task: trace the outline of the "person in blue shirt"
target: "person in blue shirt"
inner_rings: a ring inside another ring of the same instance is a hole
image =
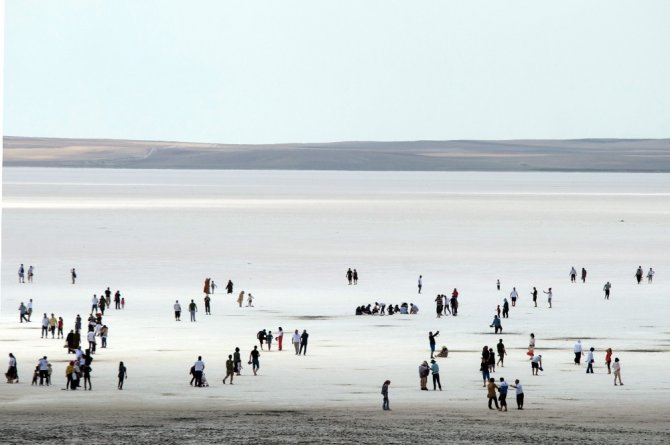
[[[507,411],[507,409],[506,398],[508,390],[508,383],[501,376],[500,380],[500,384],[498,389],[499,391],[499,398],[501,410]]]
[[[431,360],[431,369],[433,382],[434,390],[436,390],[436,387],[439,387],[439,390],[442,391],[439,373],[439,367],[435,360],[433,360],[435,359]]]

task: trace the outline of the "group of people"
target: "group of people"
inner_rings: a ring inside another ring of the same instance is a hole
[[[95,293],[91,300],[91,312],[92,314],[98,311],[103,315],[104,315],[106,309],[111,307],[112,303],[112,292],[109,286],[100,294],[99,298]],[[114,306],[116,310],[125,309],[125,297],[122,297],[120,291],[116,290],[114,294]]]
[[[357,285],[358,281],[358,273],[356,269],[354,267],[353,271],[350,267],[345,274],[349,285]]]
[[[444,314],[445,315],[449,314],[453,316],[457,316],[458,312],[458,298],[459,294],[458,290],[454,288],[450,297],[444,294],[438,294],[435,299],[436,304],[436,308],[437,318],[441,318]]]
[[[586,355],[586,374],[594,374],[593,366],[595,362],[595,356],[594,358],[595,348],[591,346],[584,354],[584,352],[581,340],[577,340],[573,348],[574,356],[574,364],[577,366],[581,365],[582,356]],[[605,363],[607,367],[607,375],[614,373],[614,386],[623,386],[621,379],[621,367],[619,358],[615,357],[613,363],[612,358],[613,353],[612,348],[607,348],[605,358]]]
[[[408,303],[404,302],[399,305],[388,304],[375,302],[374,307],[370,304],[366,305],[357,306],[355,310],[355,315],[379,315],[410,314],[417,314],[419,310],[418,306],[413,303]]]
[[[31,264],[27,270],[27,282],[26,279],[26,269],[24,268],[24,264],[20,264],[18,271],[18,279],[19,283],[31,283],[33,282],[34,274],[34,268]]]
[[[640,284],[644,275],[642,267],[640,265],[636,271],[635,276],[638,285],[639,284]],[[653,281],[653,277],[655,273],[655,271],[650,266],[650,268],[646,275],[648,283],[651,284]]]

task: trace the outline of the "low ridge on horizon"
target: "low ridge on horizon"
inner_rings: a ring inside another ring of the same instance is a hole
[[[670,172],[670,139],[619,139],[593,138],[558,140],[525,139],[511,140],[475,140],[353,141],[309,143],[234,144],[162,141],[4,136],[3,167],[62,167],[85,168],[277,170],[404,171],[597,171],[628,172]]]

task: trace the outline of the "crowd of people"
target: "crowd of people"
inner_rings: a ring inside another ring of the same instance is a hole
[[[355,310],[355,315],[378,315],[382,316],[386,315],[403,314],[409,314],[416,315],[419,311],[418,306],[413,303],[409,303],[404,302],[399,305],[388,304],[388,306],[384,303],[375,302],[374,306],[371,304],[357,306]]]

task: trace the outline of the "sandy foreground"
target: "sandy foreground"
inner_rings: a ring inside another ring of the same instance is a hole
[[[0,355],[16,354],[22,383],[0,386],[3,442],[65,441],[158,443],[237,442],[295,443],[474,442],[493,439],[512,443],[549,442],[668,443],[670,378],[666,372],[670,348],[667,228],[670,224],[670,177],[664,174],[271,172],[4,168],[3,174],[2,281]],[[108,310],[104,320],[110,329],[108,349],[99,351],[93,363],[93,391],[62,392],[67,355],[61,340],[40,338],[39,321],[43,312],[64,317],[67,333],[77,313],[88,314],[90,297],[108,287],[121,290],[127,302],[125,310]],[[501,337],[510,355],[492,377],[522,380],[526,395],[525,411],[516,410],[512,393],[507,414],[488,410],[478,365],[482,345],[494,346]],[[450,347],[450,357],[439,360],[444,391],[418,391],[417,365],[429,358],[427,332],[439,330],[438,344]],[[260,374],[254,378],[245,360],[259,330],[281,327],[286,331],[284,351],[262,352]],[[376,302],[414,302],[421,308],[417,316],[355,317],[354,306]],[[489,327],[494,311],[515,285],[522,296],[498,336]],[[436,319],[433,300],[436,293],[449,293],[456,286],[460,293],[460,316]],[[242,349],[245,368],[233,386],[221,384],[226,356],[237,346]],[[596,349],[595,375],[572,363],[572,347],[577,338]],[[40,356],[47,355],[54,366],[53,387],[29,386],[32,369]],[[604,366],[604,350],[610,346],[621,360],[624,387],[615,387]],[[532,378],[525,351],[531,331],[543,356],[544,372]],[[205,359],[209,388],[190,388],[188,370],[199,354]],[[198,304],[197,322],[174,321],[172,306],[176,298],[185,305],[192,297]],[[287,343],[293,329],[310,332],[308,355],[296,357]],[[212,315],[204,315],[202,280],[211,276],[219,286],[212,298]],[[32,324],[18,324],[18,304],[32,298],[36,306]],[[37,267],[34,284],[18,284],[16,273],[19,262]],[[654,284],[635,285],[633,275],[638,265],[657,270]],[[532,285],[540,291],[554,287],[554,307],[549,310],[543,293],[536,309],[529,300]],[[380,386],[385,379],[391,379],[391,413],[381,412]],[[570,284],[567,273],[572,265],[589,270],[587,283]],[[116,390],[116,368],[123,359],[130,374],[123,391]],[[253,308],[239,308],[234,300],[242,288],[256,296]],[[343,273],[352,266],[361,273],[360,285],[348,286]],[[611,301],[603,301],[602,285],[609,280],[613,284]],[[235,296],[226,295],[223,287],[228,279],[235,281]],[[71,286],[68,271],[75,266],[80,279]],[[415,293],[418,274],[424,277],[424,293]],[[499,277],[503,290],[494,290]]]

